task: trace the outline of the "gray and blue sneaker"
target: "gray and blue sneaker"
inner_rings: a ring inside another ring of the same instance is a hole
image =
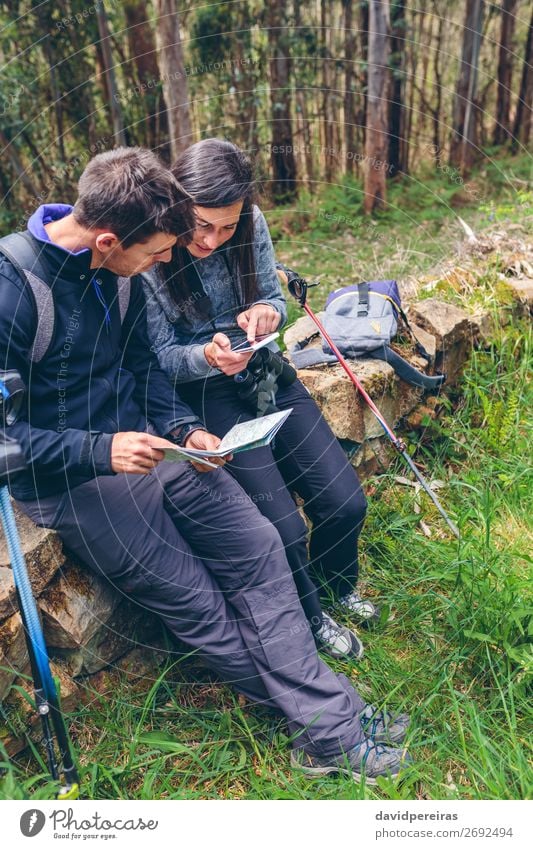
[[[337,659],[346,658],[359,660],[363,657],[364,651],[363,644],[355,633],[346,627],[340,625],[329,616],[323,612],[322,624],[319,629],[315,632],[314,636],[320,650]]]
[[[355,781],[361,781],[364,776],[367,785],[375,785],[379,777],[397,778],[402,770],[411,764],[412,760],[405,750],[387,747],[376,743],[368,737],[364,742],[353,748],[350,752],[331,757],[318,757],[310,754],[301,749],[296,749],[291,752],[291,766],[296,769],[311,777],[316,777],[332,774],[341,774],[350,775]]]
[[[340,598],[338,602],[339,606],[345,611],[356,616],[362,620],[362,624],[370,624],[379,620],[379,608],[374,603],[367,599],[362,599],[360,595],[355,590]]]
[[[382,710],[378,710],[375,706],[368,704],[360,715],[361,724],[366,737],[379,744],[384,744],[387,746],[402,744],[405,740],[410,722],[410,718],[408,714],[395,714]]]

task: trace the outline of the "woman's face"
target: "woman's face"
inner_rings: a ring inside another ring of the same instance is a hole
[[[203,258],[208,256],[215,250],[231,238],[235,232],[243,206],[243,200],[239,200],[233,204],[217,208],[209,208],[195,205],[194,210],[196,221],[196,225],[191,242],[187,246],[188,251],[196,258]]]

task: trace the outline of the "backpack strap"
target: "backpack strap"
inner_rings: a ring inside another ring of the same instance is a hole
[[[35,305],[37,316],[37,324],[33,342],[29,355],[31,363],[37,363],[41,361],[49,349],[53,336],[55,325],[55,306],[51,287],[45,282],[48,274],[40,257],[40,248],[29,232],[13,233],[0,239],[0,251],[10,262],[24,281],[29,285]],[[120,276],[117,280],[117,294],[121,326],[124,322],[131,298],[131,278]]]
[[[310,337],[306,339],[296,342],[289,352],[290,358],[292,362],[297,369],[301,369],[311,367],[315,365],[332,365],[338,362],[337,358],[333,355],[324,353],[321,347],[318,348],[314,347],[306,350]]]
[[[364,357],[382,360],[392,366],[398,377],[412,385],[427,390],[437,391],[445,381],[447,375],[427,375],[417,369],[388,346],[384,345],[366,353]],[[318,365],[332,365],[338,362],[334,355],[324,353],[321,348],[307,348],[309,343],[317,334],[313,335],[295,343],[289,352],[291,360],[297,369],[308,368]]]
[[[55,325],[55,309],[52,291],[48,285],[31,271],[25,270],[25,276],[27,281],[33,294],[37,309],[38,317],[36,330],[33,343],[29,353],[31,363],[37,363],[41,361],[47,352],[52,341]]]
[[[39,246],[28,231],[24,231],[10,234],[0,239],[0,251],[12,264],[24,279],[26,270],[32,271],[38,277],[42,280],[46,279],[47,273],[44,265],[40,257],[40,251]]]
[[[121,325],[124,323],[125,317],[129,306],[131,294],[131,279],[128,277],[119,277],[117,280],[117,294]]]
[[[0,239],[0,251],[10,262],[24,281],[28,284],[34,300],[37,316],[37,323],[33,342],[29,354],[30,362],[35,363],[40,362],[46,353],[51,343],[55,325],[55,311],[52,290],[44,281],[47,275],[39,255],[39,250],[36,243],[28,232],[14,233]]]
[[[369,286],[368,282],[363,282],[358,285],[358,308],[357,317],[367,317],[369,310]]]
[[[393,350],[387,344],[368,352],[368,357],[382,360],[391,365],[398,376],[405,381],[413,385],[426,390],[436,390],[440,388],[446,379],[446,374],[432,375],[427,375],[417,369]]]

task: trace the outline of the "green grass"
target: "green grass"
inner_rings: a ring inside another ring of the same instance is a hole
[[[475,352],[447,415],[421,432],[409,434],[410,447],[428,476],[446,481],[439,497],[461,526],[462,542],[456,543],[426,497],[420,497],[421,515],[414,513],[414,489],[396,484],[393,476],[406,474],[401,465],[367,482],[371,505],[363,537],[362,578],[370,594],[390,610],[393,620],[364,635],[367,652],[361,664],[335,663],[336,668],[350,675],[367,700],[412,713],[413,721],[408,745],[416,764],[401,787],[384,780],[378,788],[366,788],[341,777],[309,782],[291,771],[288,764],[290,745],[283,722],[263,709],[243,702],[225,686],[208,679],[191,657],[166,665],[157,675],[130,685],[118,671],[109,672],[106,692],[88,692],[85,704],[71,714],[70,721],[83,779],[83,795],[92,798],[170,798],[347,799],[359,798],[498,799],[528,798],[532,795],[530,686],[533,669],[531,575],[532,508],[530,495],[533,485],[526,417],[532,401],[530,328],[517,325],[501,329],[490,347]],[[45,768],[36,749],[10,763],[4,760],[0,794],[4,798],[46,797],[53,790],[44,778]],[[432,531],[429,539],[419,530],[420,517]]]

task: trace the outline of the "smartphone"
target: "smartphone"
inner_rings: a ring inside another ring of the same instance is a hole
[[[252,351],[254,352],[267,345],[279,337],[279,332],[274,332],[266,336],[250,345],[246,342],[242,343],[231,350],[238,353],[246,353]]]

